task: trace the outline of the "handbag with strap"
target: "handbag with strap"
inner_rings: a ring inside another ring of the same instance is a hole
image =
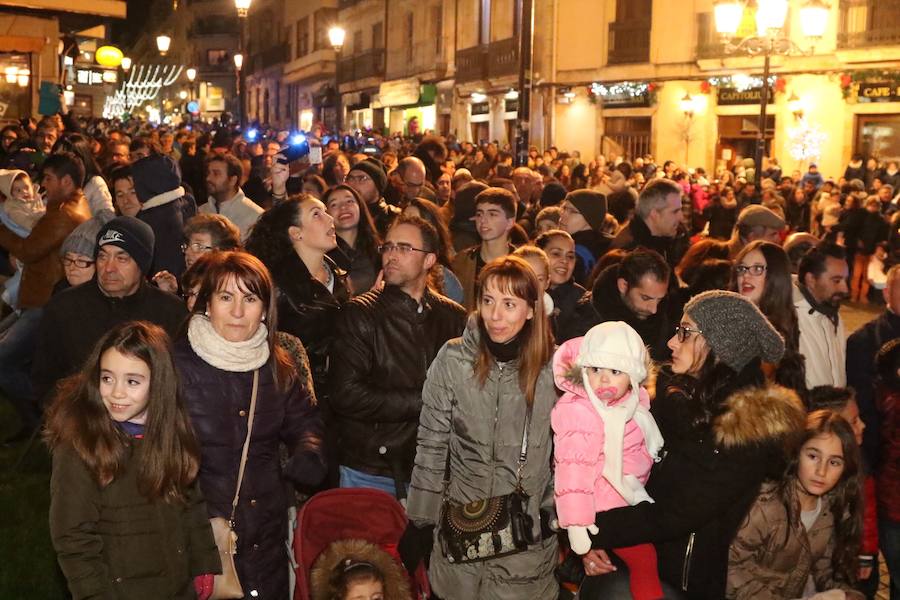
[[[527,460],[528,435],[532,412],[529,406],[526,416],[516,474],[517,482],[513,493],[470,502],[463,505],[454,505],[449,499],[447,492],[450,474],[450,450],[448,445],[443,484],[443,507],[438,536],[443,553],[449,563],[467,563],[502,557],[526,550],[528,545],[537,542],[533,533],[533,519],[527,512],[529,496],[522,489],[522,473]]]
[[[240,599],[244,598],[244,593],[236,571],[234,557],[237,551],[237,535],[234,529],[234,521],[243,477],[247,460],[257,397],[259,378],[259,370],[255,369],[253,376],[251,400],[248,416],[247,432],[242,451],[235,494],[233,500],[230,518],[215,517],[210,519],[216,545],[221,559],[222,575],[215,575],[214,588],[209,600],[221,600]]]

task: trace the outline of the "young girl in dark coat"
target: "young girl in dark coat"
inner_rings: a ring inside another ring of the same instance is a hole
[[[177,390],[177,380],[166,333],[150,323],[130,322],[114,328],[98,343],[81,372],[65,382],[48,411],[45,438],[54,456],[51,483],[50,531],[57,557],[73,598],[180,599],[209,598],[214,574],[221,572],[219,557],[197,482],[199,449]]]

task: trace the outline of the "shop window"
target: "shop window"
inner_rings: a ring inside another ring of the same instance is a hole
[[[857,116],[857,131],[855,147],[855,151],[866,157],[875,157],[882,161],[891,160],[900,160],[900,114]]]
[[[24,54],[8,54],[0,53],[0,120],[12,120],[21,118],[31,114],[31,72],[29,56]]]

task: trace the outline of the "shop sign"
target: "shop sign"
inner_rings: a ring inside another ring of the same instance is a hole
[[[117,67],[122,64],[123,54],[121,50],[114,46],[102,46],[96,50],[94,58],[99,65],[110,67]]]
[[[649,93],[645,93],[637,95],[633,95],[626,92],[618,93],[613,92],[602,96],[602,104],[604,108],[623,108],[646,107],[650,106],[650,100]]]
[[[99,71],[84,69],[78,69],[76,73],[76,80],[78,84],[87,85],[102,85],[104,82],[104,71]]]
[[[517,113],[519,106],[519,99],[505,99],[504,103],[506,104],[504,108],[506,113]]]
[[[859,102],[893,102],[900,101],[900,87],[897,83],[883,82],[859,84],[857,97]]]
[[[490,113],[489,103],[485,101],[486,102],[474,103],[471,106],[471,113],[473,116],[478,115],[485,115]]]
[[[762,96],[762,88],[760,87],[743,90],[719,87],[717,90],[717,101],[719,105],[760,104]],[[767,102],[771,104],[774,100],[774,90],[770,89],[767,96]]]

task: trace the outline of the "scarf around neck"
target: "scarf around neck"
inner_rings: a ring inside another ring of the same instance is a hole
[[[255,370],[266,364],[269,358],[268,333],[266,326],[263,322],[250,339],[240,342],[230,342],[219,335],[214,329],[208,317],[200,314],[194,314],[190,320],[188,330],[188,340],[193,350],[199,357],[212,366],[225,371],[234,372],[246,372]]]

